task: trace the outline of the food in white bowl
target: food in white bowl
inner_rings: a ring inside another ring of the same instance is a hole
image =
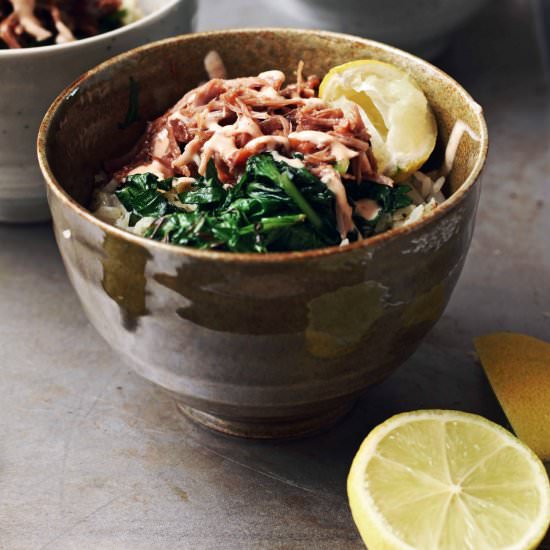
[[[138,0],[0,0],[0,48],[17,49],[27,47],[36,47],[71,42],[105,33],[117,29],[138,19],[141,15]]]
[[[0,49],[0,79],[2,90],[0,97],[0,222],[30,222],[47,220],[49,216],[45,190],[36,159],[36,136],[40,122],[50,103],[61,90],[89,69],[114,55],[155,40],[189,32],[192,28],[197,0],[138,0],[137,5],[142,15],[139,19],[106,33],[60,44],[8,49]]]

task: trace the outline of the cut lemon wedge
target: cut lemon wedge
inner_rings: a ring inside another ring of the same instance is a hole
[[[326,74],[319,88],[319,97],[333,106],[340,107],[346,113],[355,105],[359,106],[359,111],[370,134],[373,152],[378,164],[379,171],[399,181],[403,181],[422,166],[434,149],[437,135],[437,124],[424,93],[406,73],[391,64],[374,60],[356,60],[333,68]]]
[[[527,335],[514,333],[494,333],[475,338],[475,346],[484,369],[492,388],[504,411],[514,431],[541,459],[550,461],[550,343]]]
[[[364,441],[354,459],[348,479],[348,496],[354,520],[365,543],[370,550],[465,550],[519,550],[535,548],[544,536],[550,522],[550,484],[544,467],[533,452],[505,429],[477,415],[454,411],[426,410],[400,414],[391,418],[373,430]]]

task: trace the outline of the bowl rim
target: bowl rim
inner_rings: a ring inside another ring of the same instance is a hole
[[[152,12],[128,24],[113,30],[93,36],[61,44],[53,44],[28,48],[10,49],[0,49],[0,59],[15,57],[24,61],[26,57],[40,57],[44,55],[52,55],[52,53],[61,53],[89,45],[101,42],[149,24],[155,22],[164,16],[164,14],[178,4],[189,2],[189,0],[167,0],[166,4],[160,7],[156,7]]]
[[[482,108],[456,80],[429,62],[398,48],[376,41],[342,33],[306,29],[260,27],[254,28],[216,30],[185,34],[153,42],[133,49],[113,57],[89,70],[62,91],[50,106],[40,126],[37,141],[37,151],[39,164],[48,190],[67,207],[86,221],[99,228],[106,233],[139,246],[207,261],[237,262],[244,263],[272,263],[301,261],[335,255],[351,253],[362,248],[372,248],[398,239],[402,236],[414,233],[444,217],[461,204],[477,182],[486,162],[488,150],[488,131]],[[170,43],[191,41],[197,37],[225,37],[243,34],[255,35],[267,32],[282,34],[306,34],[324,37],[357,41],[380,50],[397,55],[425,67],[452,85],[464,99],[477,118],[480,129],[480,152],[468,176],[456,191],[437,208],[422,219],[405,226],[391,229],[383,233],[343,246],[339,245],[304,251],[276,252],[263,254],[208,250],[160,242],[136,235],[99,219],[67,193],[56,179],[49,164],[46,147],[46,139],[54,119],[65,99],[77,91],[82,82],[110,67],[133,57],[139,52],[159,48]]]

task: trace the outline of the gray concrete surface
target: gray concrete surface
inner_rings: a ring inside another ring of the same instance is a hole
[[[0,227],[0,549],[11,550],[279,549],[358,549],[362,547],[346,505],[345,480],[352,456],[370,428],[394,412],[427,407],[455,408],[479,413],[503,423],[504,417],[472,352],[472,337],[495,330],[514,330],[550,340],[550,182],[548,89],[541,60],[542,36],[536,39],[532,2],[504,0],[492,3],[456,36],[452,48],[436,62],[461,82],[485,109],[492,138],[476,232],[465,270],[447,311],[415,355],[393,376],[370,391],[347,419],[325,435],[291,443],[261,443],[236,440],[209,433],[181,418],[169,397],[133,374],[106,345],[88,323],[69,284],[48,225]],[[205,0],[198,25],[206,28],[212,19],[205,15]]]

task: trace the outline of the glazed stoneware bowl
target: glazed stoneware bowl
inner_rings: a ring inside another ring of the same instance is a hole
[[[116,54],[149,42],[190,31],[196,7],[196,0],[140,0],[139,4],[144,15],[140,20],[109,33],[67,44],[15,50],[0,50],[0,222],[31,222],[49,219],[49,214],[43,182],[36,160],[35,137],[40,123],[48,107],[61,90],[86,70]]]
[[[93,325],[139,374],[172,393],[183,411],[205,425],[233,434],[255,437],[279,437],[309,433],[329,424],[349,410],[357,397],[370,385],[388,375],[412,354],[442,313],[459,276],[471,240],[480,188],[478,179],[487,152],[487,132],[481,109],[455,81],[428,63],[396,49],[372,41],[325,32],[268,29],[203,33],[170,39],[123,54],[88,72],[58,97],[44,119],[38,141],[39,159],[46,182],[57,241],[71,280]],[[443,143],[457,119],[463,120],[479,135],[479,142],[464,136],[446,191],[452,196],[426,220],[350,246],[302,252],[261,255],[203,251],[160,243],[138,237],[99,221],[87,209],[94,186],[94,175],[101,170],[103,161],[127,153],[143,131],[143,122],[121,131],[119,124],[128,109],[130,78],[140,83],[140,114],[142,121],[155,118],[204,78],[203,57],[213,48],[224,58],[230,76],[253,75],[270,68],[282,68],[290,80],[300,58],[304,60],[307,73],[324,74],[331,66],[358,58],[372,58],[392,62],[412,74],[426,93],[436,115]]]

